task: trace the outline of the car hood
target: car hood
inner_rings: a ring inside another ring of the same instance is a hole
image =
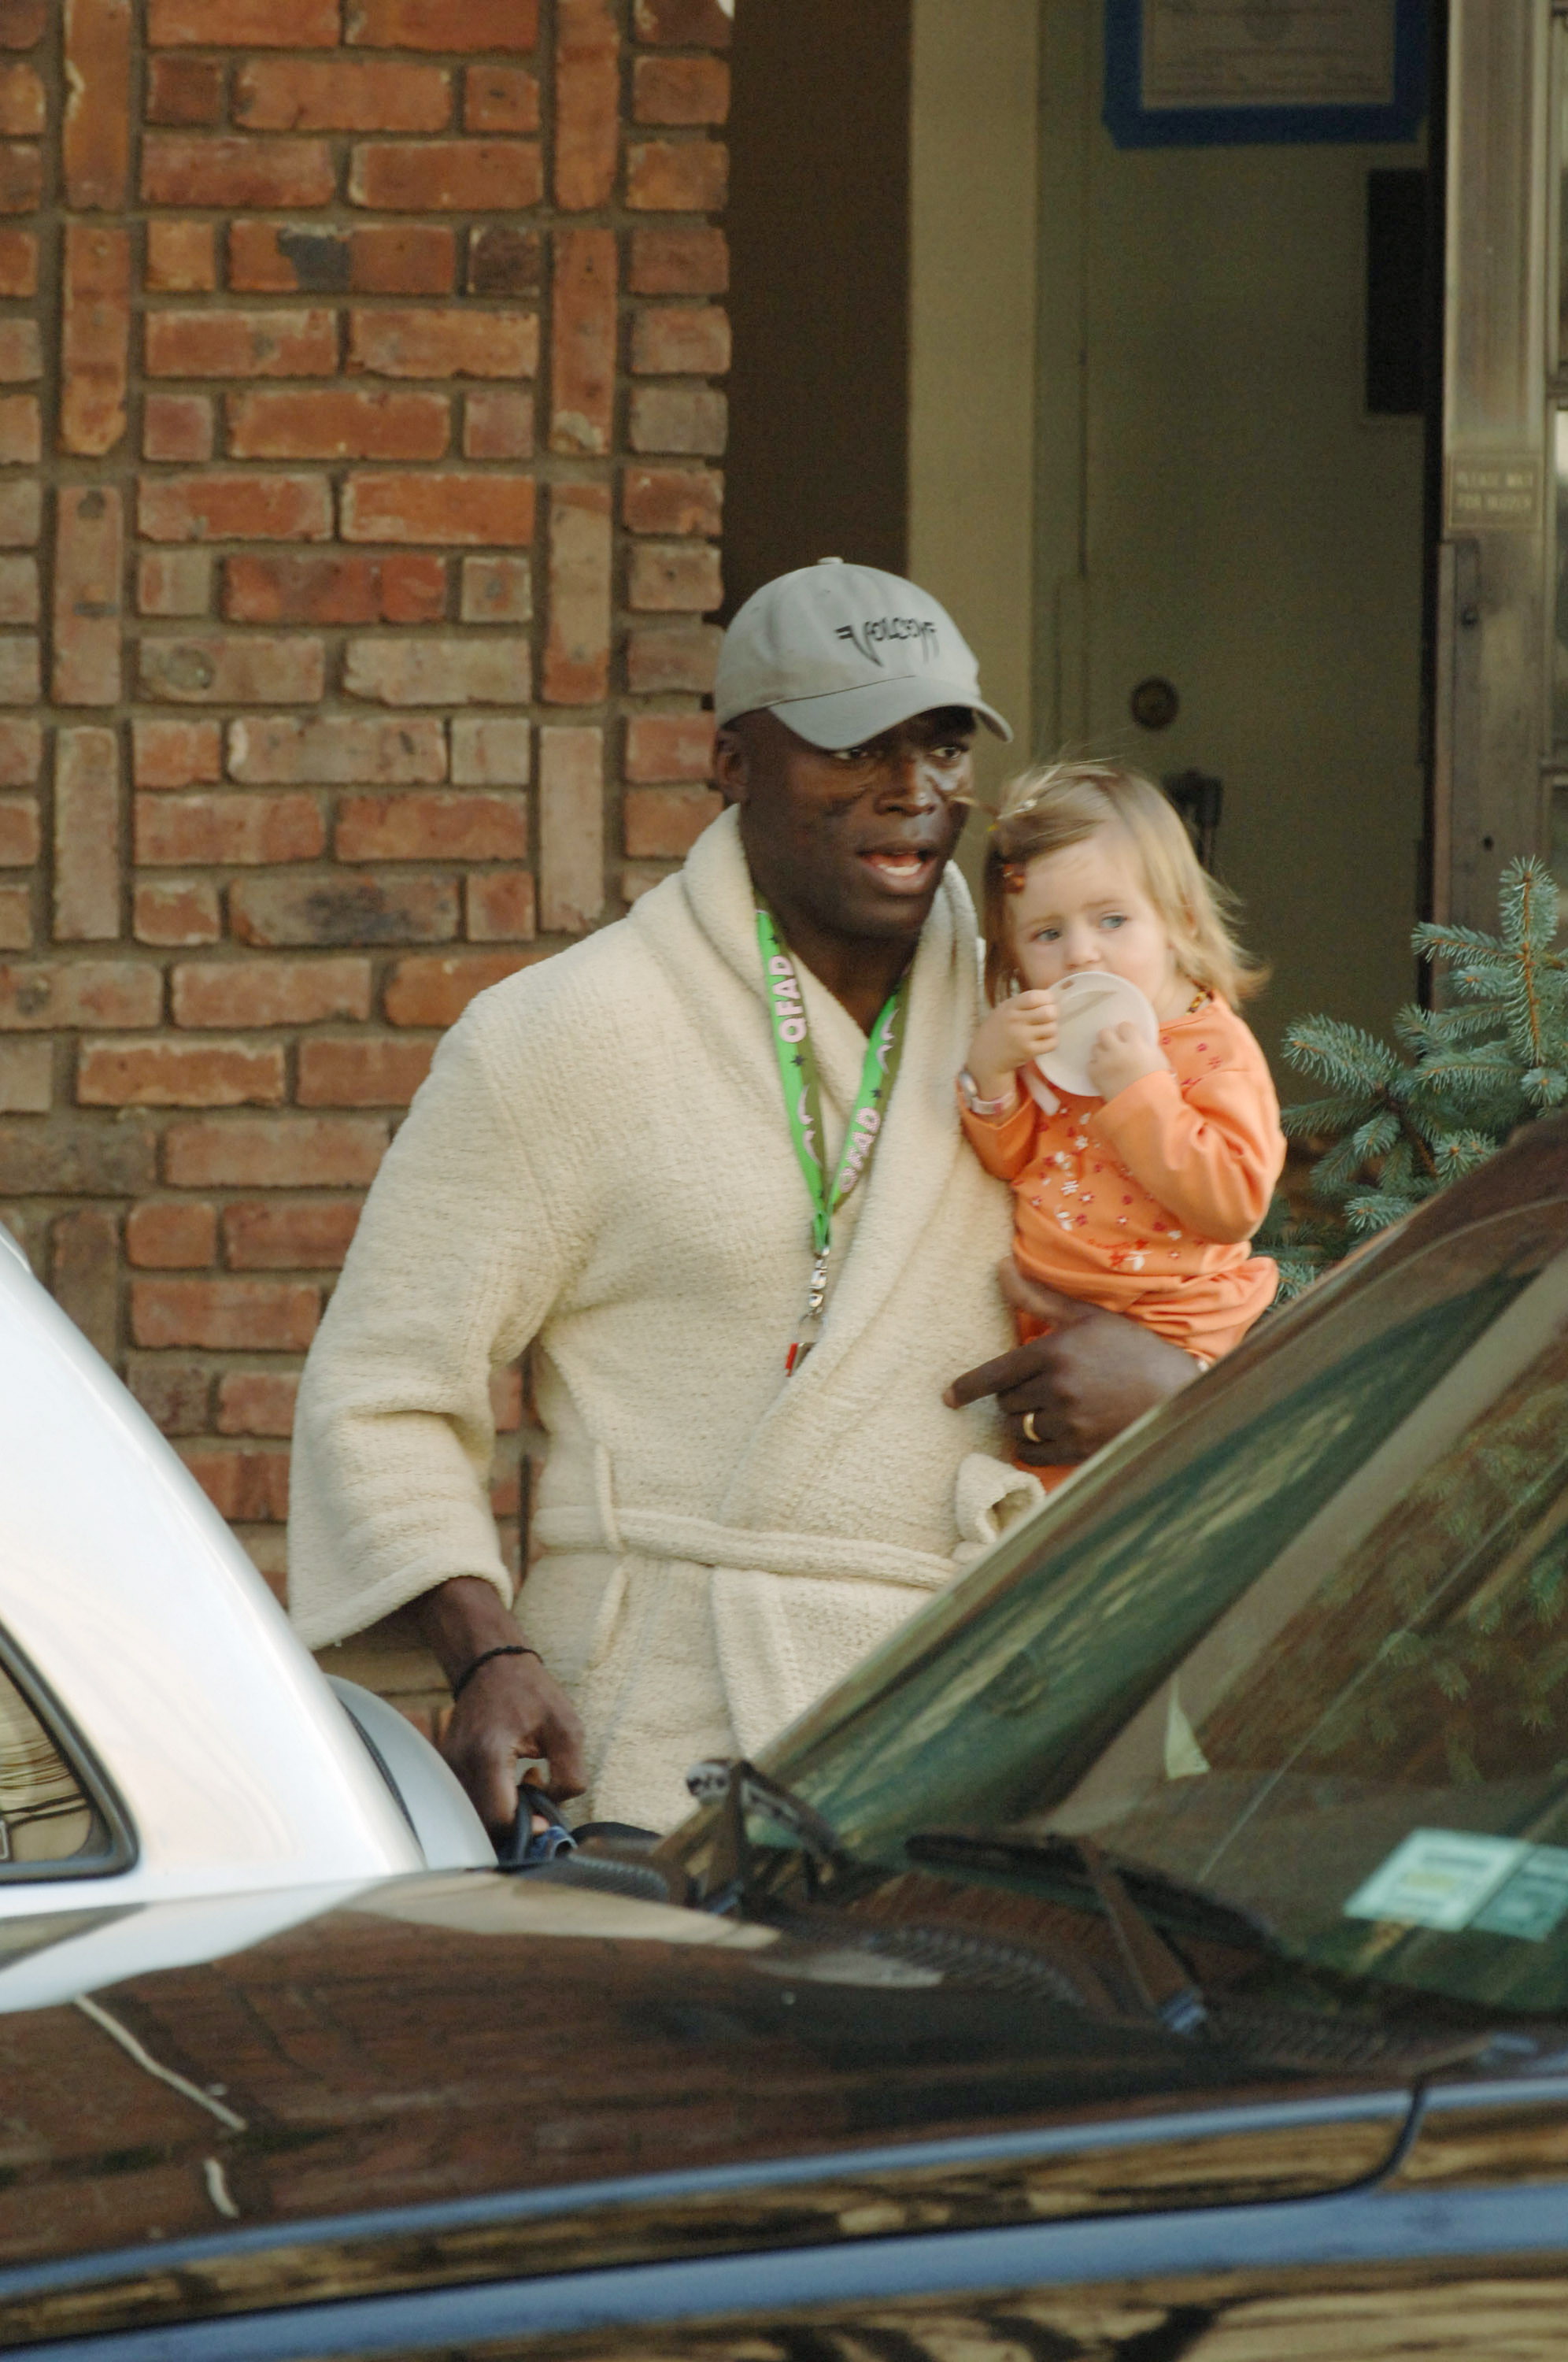
[[[1395,2149],[1410,2107],[1398,2076],[1307,2077],[1019,1994],[894,1981],[884,1964],[779,1941],[768,1928],[562,1885],[475,1873],[403,1879],[250,1908],[237,1901],[227,1948],[220,1920],[171,1922],[163,1959],[156,1910],[100,1925],[61,1924],[46,1987],[47,1944],[0,1972],[34,1984],[0,2022],[0,2345],[269,2301],[887,2233],[1326,2191],[1377,2173]]]

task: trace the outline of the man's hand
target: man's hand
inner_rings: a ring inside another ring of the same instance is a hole
[[[518,1772],[526,1761],[544,1760],[549,1765],[547,1793],[559,1803],[583,1792],[586,1781],[581,1725],[568,1697],[536,1655],[497,1656],[473,1674],[453,1711],[442,1750],[492,1837],[505,1833],[516,1816]],[[525,1638],[489,1583],[465,1576],[447,1582],[412,1604],[421,1635],[441,1663],[448,1682],[455,1684],[476,1659],[489,1650],[525,1647]]]
[[[1052,1324],[1049,1332],[957,1377],[944,1395],[949,1407],[957,1408],[993,1394],[1005,1418],[1012,1456],[1029,1466],[1062,1465],[1086,1460],[1150,1407],[1177,1391],[1198,1373],[1191,1357],[1125,1317],[1078,1303],[1021,1275],[1010,1258],[999,1266],[1002,1293],[1013,1308]],[[1031,1416],[1032,1436],[1023,1434],[1024,1417]]]
[[[1055,1048],[1058,1035],[1058,1021],[1054,992],[1034,988],[1013,996],[997,1005],[977,1029],[969,1049],[967,1065],[980,1097],[988,1098],[1005,1096],[1019,1068]]]
[[[517,1807],[519,1769],[524,1762],[547,1760],[550,1776],[545,1791],[558,1802],[581,1793],[585,1784],[580,1723],[564,1692],[535,1657],[498,1658],[480,1668],[454,1709],[441,1749],[492,1836],[502,1834],[512,1825]]]
[[[1087,1068],[1093,1087],[1102,1098],[1109,1099],[1148,1075],[1161,1071],[1170,1071],[1169,1061],[1156,1043],[1151,1043],[1131,1021],[1123,1021],[1099,1031],[1086,1061]]]

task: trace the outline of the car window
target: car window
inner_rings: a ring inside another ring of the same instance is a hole
[[[904,1835],[940,1827],[1078,1833],[1218,1892],[1267,1918],[1289,1950],[1326,1967],[1527,2008],[1568,2007],[1568,1205],[1510,1212],[1340,1286],[1331,1301],[1281,1322],[1277,1339],[1177,1435],[1135,1440],[1088,1480],[1075,1516],[1066,1500],[891,1644],[768,1764],[866,1856],[897,1861]]]
[[[15,1672],[0,1660],[0,1881],[81,1872],[100,1873],[128,1860],[128,1848],[103,1798],[101,1783],[72,1762],[63,1744],[34,1708]]]

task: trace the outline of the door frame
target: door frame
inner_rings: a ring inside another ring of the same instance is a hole
[[[1435,553],[1436,624],[1432,652],[1430,859],[1433,916],[1482,928],[1495,923],[1498,875],[1514,856],[1545,853],[1552,763],[1548,586],[1553,545],[1550,387],[1555,373],[1556,231],[1549,101],[1552,57],[1568,35],[1568,0],[1497,6],[1495,0],[1450,0],[1448,49],[1441,516]]]

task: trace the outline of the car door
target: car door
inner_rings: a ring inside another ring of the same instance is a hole
[[[1171,2126],[1139,2156],[1121,2147],[1120,2183],[1094,2176],[1107,2162],[1102,2128],[1085,2127],[1056,2183],[1107,2211],[1052,2221],[944,2229],[941,2193],[955,2194],[952,2171],[914,2203],[895,2161],[884,2160],[881,2209],[888,2234],[823,2239],[746,2246],[739,2235],[747,2217],[762,2227],[767,2181],[731,2183],[723,2253],[594,2269],[591,2256],[616,2246],[613,2204],[591,2220],[565,2210],[534,2226],[575,2268],[484,2278],[495,2257],[470,2227],[468,2283],[444,2286],[440,2237],[404,2251],[403,2286],[398,2291],[306,2303],[284,2256],[271,2287],[255,2257],[233,2272],[222,2319],[162,2319],[157,2328],[50,2345],[54,2355],[125,2362],[282,2362],[284,2356],[373,2356],[398,2362],[1386,2362],[1438,2353],[1485,2362],[1559,2352],[1568,2305],[1568,2086],[1538,2080],[1520,2088],[1464,2085],[1437,2094],[1403,2161],[1331,2195],[1282,2199],[1281,2165],[1337,2146],[1349,2160],[1373,2119],[1310,2102]],[[1205,2152],[1232,2176],[1230,2202],[1192,2206]],[[343,2290],[359,2285],[378,2226],[367,2221],[361,2257],[346,2242],[334,2257]],[[233,2307],[241,2271],[258,2311]],[[191,2309],[200,2303],[201,2272],[184,2282]],[[849,2172],[833,2188],[843,2203],[855,2180]],[[668,2229],[682,2210],[670,2191]],[[1258,2178],[1246,2189],[1248,2149]]]

